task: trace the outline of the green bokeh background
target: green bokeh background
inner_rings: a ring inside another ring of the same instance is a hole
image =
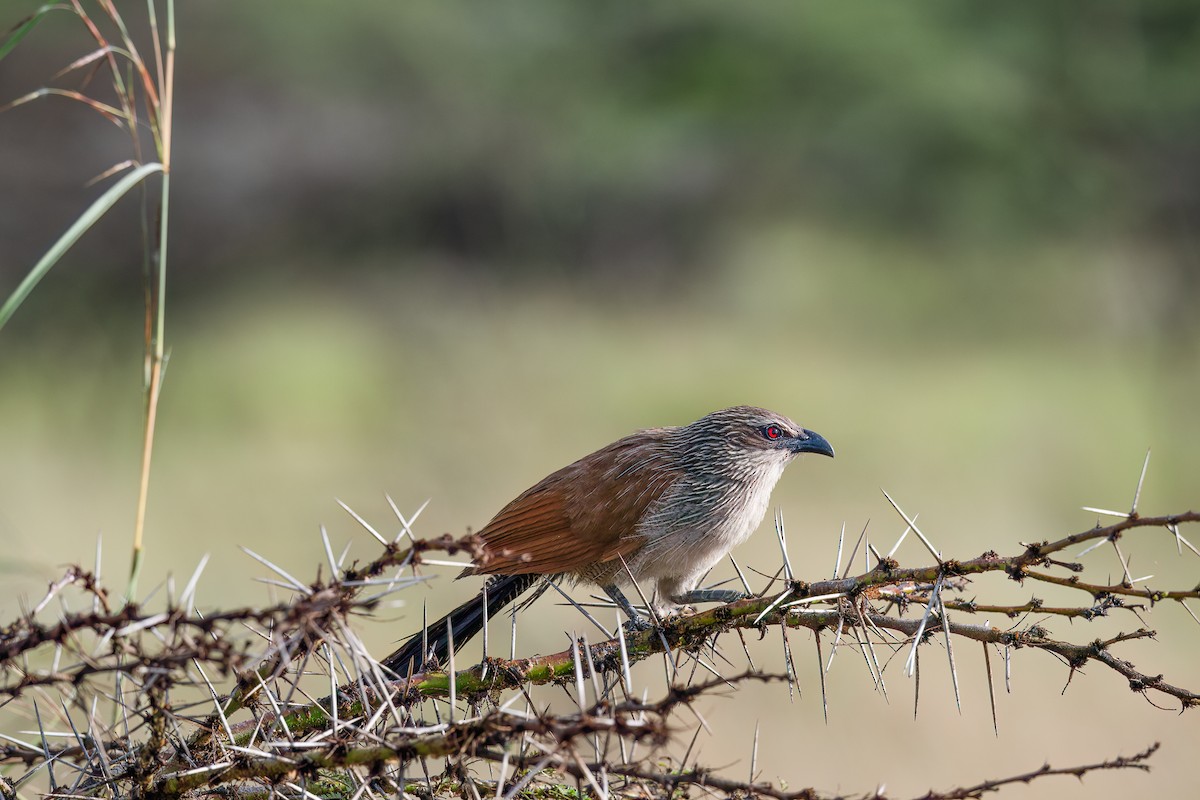
[[[838,459],[800,459],[775,491],[801,578],[829,574],[841,525],[887,548],[903,527],[878,490],[886,487],[947,555],[966,558],[1091,526],[1081,504],[1128,509],[1146,448],[1154,450],[1141,507],[1154,514],[1194,507],[1200,497],[1196,225],[1200,193],[1200,12],[1184,2],[1066,4],[702,3],[648,8],[543,1],[510,6],[470,3],[199,2],[181,6],[166,375],[152,483],[145,582],[187,577],[205,552],[213,556],[198,596],[202,607],[265,601],[264,569],[235,549],[244,544],[306,579],[323,559],[318,525],[368,559],[373,544],[334,503],[339,497],[385,531],[397,530],[384,493],[408,513],[430,498],[418,534],[464,533],[547,472],[637,427],[685,423],[719,406],[749,402],[778,409],[831,439]],[[831,720],[823,725],[811,639],[795,634],[804,694],[789,705],[780,686],[746,688],[705,706],[704,760],[743,777],[757,720],[763,778],[860,793],[882,782],[898,796],[1033,768],[1091,761],[1165,742],[1152,774],[1117,774],[1009,790],[1006,798],[1169,794],[1194,785],[1195,720],[1151,709],[1115,675],[1092,666],[1059,695],[1068,671],[1041,654],[1016,654],[1012,695],[1000,697],[1000,737],[992,735],[981,653],[962,645],[963,715],[956,714],[943,660],[924,661],[920,720],[911,721],[912,682],[889,667],[890,703],[873,692],[859,655],[841,653],[830,676]],[[6,615],[71,561],[90,565],[100,536],[109,584],[123,587],[141,450],[141,320],[136,214],[129,207],[88,236],[0,333],[0,559]],[[75,106],[47,101],[0,115],[0,294],[6,292],[97,191],[83,182],[128,155],[124,135]],[[90,46],[66,15],[47,22],[0,66],[2,100],[31,91]],[[1162,638],[1121,651],[1148,672],[1196,687],[1196,629],[1180,608],[1161,606],[1142,615]],[[1154,533],[1125,540],[1134,573],[1175,588],[1196,585],[1200,562]],[[418,623],[421,601],[440,613],[469,590],[446,576],[365,631],[379,655]],[[579,618],[543,599],[521,635],[526,652],[559,650]],[[1131,616],[1057,628],[1082,641],[1138,626]],[[767,528],[737,556],[770,573],[779,559]],[[983,579],[978,596],[1066,598]],[[1086,556],[1097,577],[1120,576],[1109,549]],[[756,651],[759,666],[780,668],[777,637]],[[906,564],[928,557],[913,540],[898,553]]]

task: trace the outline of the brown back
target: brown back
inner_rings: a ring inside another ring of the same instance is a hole
[[[668,437],[674,429],[660,428],[641,431],[619,440],[550,475],[509,503],[480,531],[488,557],[486,564],[464,573],[523,574],[553,574],[590,571],[595,565],[631,555],[645,543],[635,530],[645,511],[680,475],[669,467]]]

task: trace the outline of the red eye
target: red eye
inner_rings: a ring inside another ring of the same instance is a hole
[[[776,425],[769,425],[763,429],[764,436],[770,440],[776,440],[782,436],[782,431],[780,427]]]

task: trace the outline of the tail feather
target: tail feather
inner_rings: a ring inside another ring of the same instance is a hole
[[[400,675],[409,675],[420,670],[428,663],[446,664],[450,653],[450,630],[452,625],[455,652],[482,630],[487,620],[538,582],[543,576],[535,574],[495,575],[486,584],[486,615],[485,617],[484,591],[411,637],[393,653],[381,661],[382,665]]]

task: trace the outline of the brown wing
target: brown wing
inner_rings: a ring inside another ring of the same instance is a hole
[[[480,532],[488,557],[485,564],[471,571],[504,574],[553,574],[573,572],[635,552],[645,543],[634,531],[646,508],[674,482],[678,474],[667,468],[666,439],[668,429],[653,429],[628,436],[548,476],[504,507]]]

